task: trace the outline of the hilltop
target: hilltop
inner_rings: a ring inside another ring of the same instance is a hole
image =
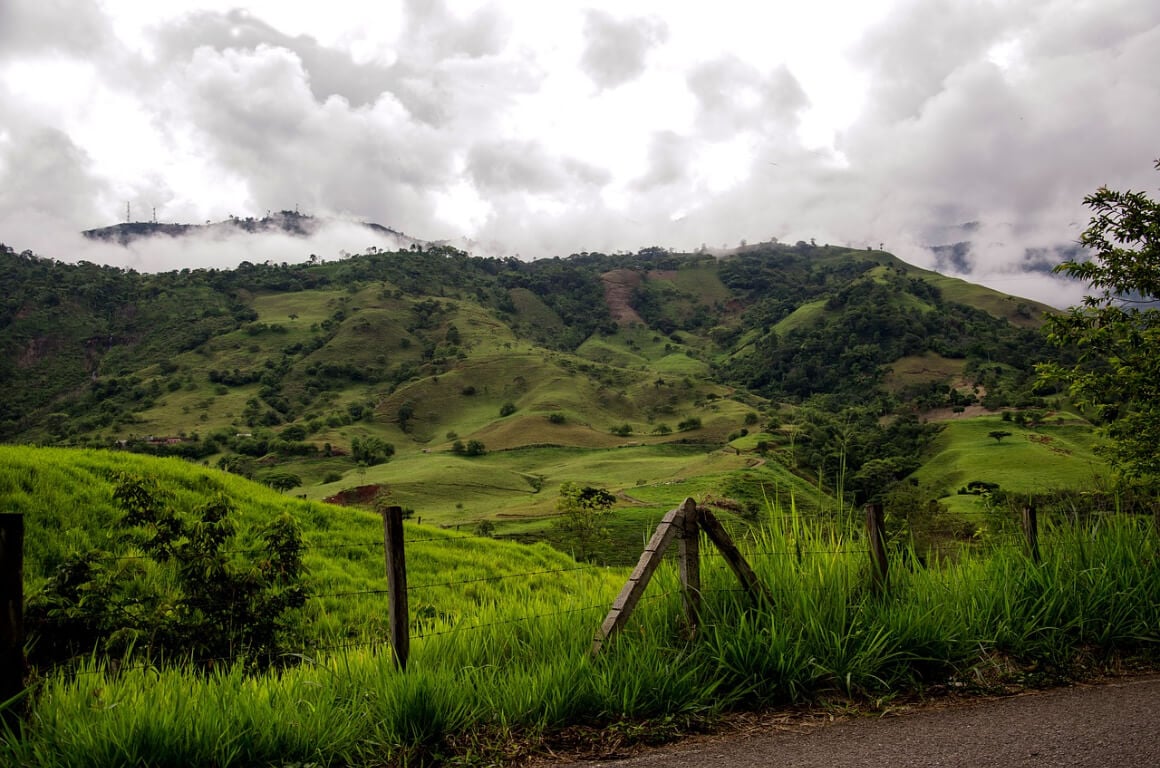
[[[221,239],[240,234],[259,235],[276,233],[299,237],[307,237],[318,232],[332,221],[289,210],[269,212],[263,217],[231,217],[226,220],[215,222],[207,221],[203,224],[191,224],[150,221],[128,221],[113,225],[83,231],[82,235],[89,239],[127,245],[134,242],[157,237],[181,238],[202,236],[214,239]],[[404,248],[424,242],[377,223],[359,221],[357,225],[371,232],[395,239]]]

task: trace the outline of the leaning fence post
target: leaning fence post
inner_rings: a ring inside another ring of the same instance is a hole
[[[403,511],[401,506],[388,506],[383,514],[385,551],[389,602],[389,629],[396,666],[405,671],[409,654],[409,618],[403,530]]]
[[[667,512],[658,525],[640,558],[636,567],[614,601],[593,642],[592,649],[593,654],[599,653],[603,645],[623,627],[640,599],[652,576],[659,565],[665,551],[673,537],[683,532],[684,505]]]
[[[681,506],[684,518],[679,546],[680,576],[688,634],[691,638],[696,632],[701,599],[701,587],[699,541],[700,534],[699,511],[693,498],[687,498]]]
[[[25,660],[24,655],[23,596],[23,553],[24,523],[22,514],[0,514],[0,703],[16,700],[24,689]],[[13,704],[3,710],[3,721],[12,729],[17,728],[20,708]]]
[[[1022,525],[1024,534],[1026,539],[1027,551],[1033,562],[1037,564],[1040,562],[1040,553],[1038,539],[1037,513],[1034,505],[1028,504],[1022,508]]]
[[[884,510],[881,503],[869,503],[865,507],[867,536],[869,543],[872,585],[875,591],[882,591],[886,585],[888,573],[888,565],[885,541]]]

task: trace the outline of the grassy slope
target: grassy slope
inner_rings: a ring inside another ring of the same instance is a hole
[[[175,509],[193,511],[210,494],[221,493],[233,501],[242,528],[254,528],[286,510],[299,522],[309,549],[306,559],[313,591],[321,597],[311,603],[309,616],[320,638],[380,632],[387,614],[384,596],[356,600],[341,594],[381,590],[385,587],[381,518],[365,511],[282,496],[266,487],[220,471],[202,468],[183,461],[104,451],[0,446],[0,504],[6,511],[23,513],[26,523],[26,580],[33,588],[68,553],[111,548],[116,542],[108,535],[119,514],[112,501],[112,472],[125,472],[152,478],[173,495]],[[529,546],[477,537],[465,537],[430,526],[406,523],[408,573],[411,585],[438,584],[415,592],[413,599],[418,606],[432,605],[445,620],[473,613],[479,604],[497,600],[513,587],[503,581],[477,581],[470,590],[448,588],[447,582],[575,568],[575,561],[546,545]],[[585,573],[542,575],[520,580],[522,587],[569,601],[586,590],[600,594],[615,592],[619,577],[615,572],[595,571]],[[245,536],[238,549],[254,543]]]
[[[953,382],[962,376],[965,366],[965,361],[952,359],[928,352],[921,355],[915,355],[901,358],[893,363],[884,378],[883,384],[890,391],[897,392],[908,385],[932,382]]]
[[[930,449],[929,458],[915,474],[917,479],[943,491],[948,496],[944,499],[957,512],[979,511],[979,497],[958,495],[956,491],[970,481],[979,480],[999,484],[1004,490],[1016,493],[1039,493],[1055,489],[1083,489],[1108,478],[1109,471],[1105,462],[1092,452],[1097,439],[1090,425],[1075,418],[1067,418],[1063,423],[1051,420],[1035,429],[1025,428],[1003,420],[997,414],[949,421]],[[1009,431],[1012,435],[997,442],[987,434],[992,431]]]

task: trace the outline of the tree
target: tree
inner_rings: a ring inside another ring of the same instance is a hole
[[[567,544],[571,545],[577,560],[590,561],[595,557],[597,548],[608,540],[608,532],[604,525],[605,518],[609,517],[616,497],[606,490],[577,484],[572,482],[566,482],[561,485],[556,507],[561,514],[555,526],[567,536]]]
[[[995,430],[988,432],[988,437],[995,439],[997,443],[1000,443],[1002,439],[1006,437],[1010,437],[1012,433],[1008,431],[998,430]]]
[[[286,491],[301,486],[302,482],[301,477],[296,474],[285,472],[275,472],[266,476],[265,481],[267,485],[276,490],[281,491]]]
[[[1090,252],[1090,258],[1067,260],[1054,270],[1087,282],[1092,291],[1079,306],[1048,318],[1048,339],[1058,346],[1076,350],[1075,363],[1039,365],[1040,380],[1063,382],[1075,403],[1092,415],[1110,441],[1103,451],[1111,462],[1126,478],[1154,481],[1160,477],[1160,453],[1155,449],[1160,440],[1160,312],[1156,309],[1160,296],[1160,204],[1139,192],[1119,192],[1102,187],[1083,201],[1094,213],[1079,243]]]
[[[380,438],[372,436],[362,438],[356,437],[352,439],[351,448],[352,458],[357,462],[370,466],[386,462],[396,452],[393,444],[385,442]]]

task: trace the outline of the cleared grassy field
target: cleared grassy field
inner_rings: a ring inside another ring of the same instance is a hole
[[[602,450],[588,450],[571,447],[532,447],[506,451],[494,451],[480,457],[462,457],[443,452],[408,456],[361,471],[336,483],[303,489],[309,498],[324,498],[354,484],[385,484],[397,503],[414,508],[424,520],[444,525],[473,523],[483,519],[552,514],[559,486],[568,481],[631,494],[642,485],[656,485],[703,476],[717,476],[748,465],[753,458],[720,451],[707,452],[700,446],[640,445]],[[674,506],[685,497],[677,490],[655,503]]]
[[[781,336],[791,331],[804,328],[815,324],[825,313],[826,300],[819,300],[803,304],[789,315],[774,325],[773,330]]]
[[[891,391],[898,392],[908,385],[932,382],[951,382],[962,376],[966,361],[946,358],[934,353],[926,353],[901,358],[890,364],[888,373],[884,376],[883,385]]]
[[[1033,430],[1002,419],[998,414],[944,422],[944,430],[936,439],[924,464],[913,476],[920,481],[940,490],[946,495],[943,500],[953,511],[978,514],[983,506],[978,496],[957,494],[958,490],[971,481],[995,482],[1006,492],[1036,494],[1058,489],[1082,489],[1101,484],[1111,476],[1108,466],[1093,450],[1098,439],[1090,425],[1067,415],[1062,423],[1050,419]],[[987,435],[993,431],[1005,431],[1013,433],[999,442]]]

